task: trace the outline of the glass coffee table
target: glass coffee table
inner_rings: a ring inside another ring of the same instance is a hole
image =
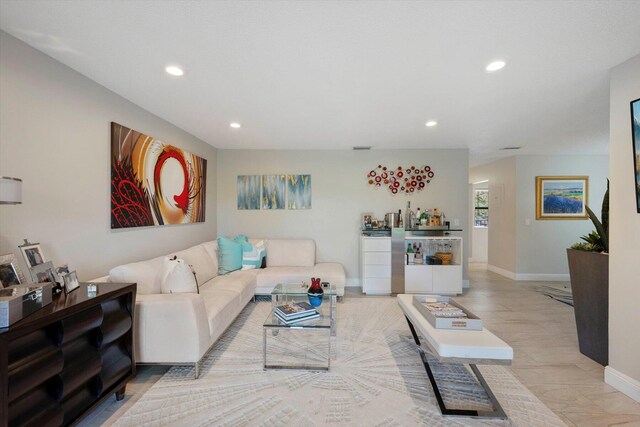
[[[263,325],[263,369],[292,369],[328,371],[330,366],[332,318],[327,312],[319,307],[320,318],[287,324],[280,320],[274,313],[273,307]],[[276,358],[277,362],[271,361]],[[326,353],[323,352],[326,346]]]
[[[299,283],[277,284],[271,293],[272,307],[272,311],[277,306],[290,301],[308,301],[307,293],[309,286],[306,282]],[[329,301],[329,306],[328,315],[330,319],[331,327],[331,336],[336,337],[336,321],[337,293],[335,285],[330,285],[323,288],[324,294],[323,299],[323,303],[317,310],[324,311],[325,304]]]

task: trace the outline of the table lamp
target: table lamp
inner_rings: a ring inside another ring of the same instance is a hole
[[[22,204],[22,180],[18,178],[8,177],[2,176],[0,179],[0,204]]]

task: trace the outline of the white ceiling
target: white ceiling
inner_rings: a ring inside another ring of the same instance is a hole
[[[344,149],[364,145],[379,149],[404,148],[470,148],[472,165],[514,153],[498,149],[510,145],[522,146],[521,154],[607,153],[609,108],[608,69],[640,53],[640,1],[543,2],[539,1],[373,2],[55,1],[0,1],[0,28],[146,109],[219,148],[274,149]],[[498,73],[488,74],[483,68],[494,59],[505,59],[508,65]],[[168,64],[179,64],[186,70],[183,78],[169,77],[163,70]],[[438,120],[438,126],[429,129],[423,125],[429,119]],[[228,126],[232,120],[243,123],[238,131]]]

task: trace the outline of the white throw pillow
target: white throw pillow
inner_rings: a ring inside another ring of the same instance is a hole
[[[198,293],[198,288],[194,275],[190,267],[186,264],[184,260],[178,258],[172,259],[168,257],[165,257],[163,263],[163,269],[161,277],[161,289],[163,294],[174,293]]]

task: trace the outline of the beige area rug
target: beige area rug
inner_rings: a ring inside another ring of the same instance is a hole
[[[442,418],[418,352],[405,319],[394,298],[353,298],[338,305],[338,334],[331,342],[331,368],[329,372],[300,371],[264,371],[262,355],[262,325],[272,305],[268,302],[250,303],[209,353],[199,380],[193,380],[193,367],[174,367],[155,384],[115,423],[119,426],[164,425],[205,426],[306,426],[329,425],[396,426],[424,425],[429,426],[506,425],[531,426],[560,426],[565,424],[517,380],[506,367],[491,366],[479,367],[508,415],[509,421],[483,421],[465,418]],[[327,335],[295,330],[268,336],[270,363],[279,358],[286,362],[320,363],[327,352]],[[460,366],[440,365],[434,369],[442,382],[446,401],[451,405],[467,401],[467,407],[483,408],[488,402],[481,389],[468,384],[470,373]]]

